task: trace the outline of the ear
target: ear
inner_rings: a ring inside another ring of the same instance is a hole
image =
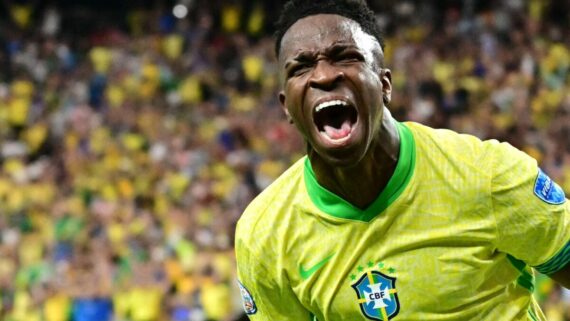
[[[386,105],[391,101],[392,85],[391,71],[390,70],[386,68],[381,70],[381,75],[382,89],[384,104]]]
[[[293,120],[286,106],[286,97],[284,93],[284,91],[280,91],[279,94],[279,100],[281,104],[282,109],[284,112],[286,116],[287,120],[290,124],[293,124]]]

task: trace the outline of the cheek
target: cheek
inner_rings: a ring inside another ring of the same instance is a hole
[[[382,85],[381,79],[379,74],[374,70],[376,69],[371,67],[368,66],[361,68],[359,73],[358,74],[361,82],[365,84],[370,87],[381,89]]]
[[[379,77],[375,74],[370,71],[365,72],[358,73],[358,79],[360,87],[360,93],[365,101],[365,104],[368,105],[371,111],[378,107],[380,107],[382,102],[382,84]]]
[[[296,82],[294,83],[288,83],[285,88],[286,98],[287,96],[287,102],[286,104],[289,111],[292,116],[298,119],[302,116],[302,110],[304,95],[304,86]]]

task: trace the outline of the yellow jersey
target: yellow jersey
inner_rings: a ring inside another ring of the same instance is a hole
[[[570,205],[561,188],[539,169],[535,160],[508,144],[493,140],[482,141],[475,137],[410,123],[397,123],[401,142],[399,159],[394,174],[383,191],[367,209],[359,209],[321,186],[317,181],[308,158],[300,159],[252,202],[239,220],[236,232],[236,250],[239,283],[246,313],[253,321],[306,320],[334,321],[341,320],[502,320],[546,320],[532,296],[535,269],[546,274],[557,272],[570,261]]]

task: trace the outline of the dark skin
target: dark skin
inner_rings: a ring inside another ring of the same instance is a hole
[[[321,185],[358,207],[364,209],[373,202],[386,185],[393,173],[398,159],[400,142],[398,133],[392,119],[384,105],[382,97],[389,101],[392,87],[390,70],[381,68],[383,54],[380,46],[374,38],[364,32],[356,22],[337,15],[323,14],[304,18],[295,23],[287,32],[283,38],[279,61],[284,89],[279,95],[280,100],[288,117],[296,126],[307,141],[309,148],[309,157],[316,176]],[[357,111],[357,120],[351,124],[350,135],[341,139],[330,139],[315,123],[315,109],[319,102],[341,100]]]
[[[398,160],[400,139],[393,120],[384,103],[390,100],[392,87],[390,70],[383,68],[383,52],[378,42],[371,36],[365,33],[356,22],[338,15],[320,14],[301,19],[291,26],[282,39],[279,63],[284,90],[280,92],[279,99],[288,118],[298,129],[308,144],[308,156],[318,181],[324,187],[359,208],[364,209],[372,203],[385,187],[394,172]],[[357,112],[357,120],[350,122],[350,134],[331,137],[316,123],[315,108],[323,101],[342,101]],[[566,288],[570,288],[570,265],[549,276]]]
[[[561,285],[568,289],[570,289],[570,265],[566,265],[563,269],[553,274],[549,275],[550,279],[551,278]]]

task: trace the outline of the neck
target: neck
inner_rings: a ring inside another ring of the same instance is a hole
[[[319,184],[360,209],[365,209],[378,197],[383,190],[394,173],[398,161],[400,148],[400,138],[395,122],[388,112],[385,112],[380,130],[376,138],[370,147],[368,152],[360,162],[354,166],[348,167],[336,167],[326,163],[315,153],[310,153],[309,156],[315,175]]]

